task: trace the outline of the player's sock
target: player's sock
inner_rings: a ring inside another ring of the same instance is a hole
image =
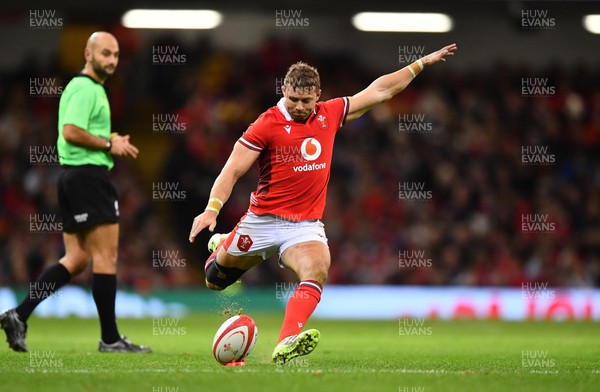
[[[222,246],[224,246],[225,241],[223,240],[221,240],[217,245],[214,250],[206,261],[204,267],[205,271],[205,273],[208,268],[210,264],[214,261],[216,262],[216,258]]]
[[[280,342],[287,337],[293,335],[299,334],[306,322],[315,309],[321,299],[322,287],[317,281],[312,280],[308,280],[300,283],[294,293],[290,298],[286,307],[285,317],[283,323],[278,342]]]
[[[39,303],[50,296],[54,292],[66,284],[71,280],[71,276],[68,270],[61,263],[57,263],[44,270],[35,283],[30,284],[28,296],[16,307],[16,311],[21,321],[26,322],[29,317]]]
[[[120,336],[117,328],[115,312],[116,288],[117,279],[115,274],[101,274],[93,273],[92,293],[98,312],[101,328],[102,341],[107,344],[111,344],[119,340]]]

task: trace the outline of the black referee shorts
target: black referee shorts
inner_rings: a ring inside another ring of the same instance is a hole
[[[115,223],[119,222],[119,212],[117,192],[109,179],[108,170],[105,166],[90,165],[74,166],[64,166],[58,181],[58,200],[63,222],[63,231],[69,233],[73,233],[88,230],[100,224]]]

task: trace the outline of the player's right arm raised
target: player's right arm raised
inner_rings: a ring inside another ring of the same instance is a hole
[[[230,196],[234,186],[238,179],[245,174],[258,158],[260,152],[254,151],[238,143],[236,143],[231,154],[218,177],[216,179],[211,190],[209,200],[219,200],[218,204],[226,202]],[[216,218],[219,213],[207,207],[206,211],[195,217],[189,236],[189,241],[194,242],[195,238],[200,231],[207,227],[212,232],[216,225]],[[208,205],[211,206],[211,201]]]

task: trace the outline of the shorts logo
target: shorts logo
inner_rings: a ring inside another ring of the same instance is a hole
[[[253,243],[249,235],[240,235],[239,240],[238,238],[237,246],[241,251],[246,252],[249,250]]]
[[[322,149],[321,145],[320,145],[319,141],[314,138],[308,138],[303,141],[301,148],[301,153],[304,159],[309,160],[307,161],[312,161],[316,159],[320,156]]]
[[[83,214],[78,214],[74,215],[74,218],[77,223],[79,223],[86,222],[88,218],[88,213],[81,213]]]

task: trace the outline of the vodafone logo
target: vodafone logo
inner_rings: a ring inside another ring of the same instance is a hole
[[[321,145],[317,139],[313,138],[307,138],[302,142],[301,149],[301,153],[303,158],[309,161],[312,161],[316,159],[320,156],[322,149]]]

